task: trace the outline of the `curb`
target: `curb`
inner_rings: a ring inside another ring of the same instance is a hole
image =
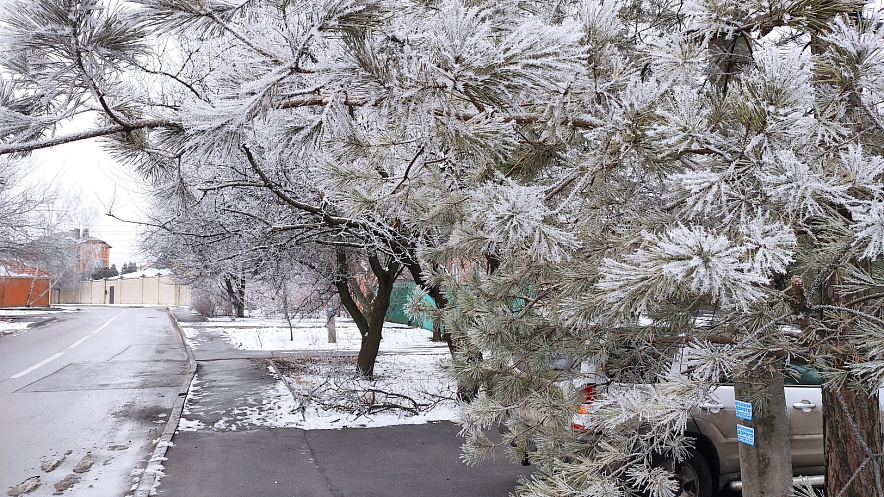
[[[156,495],[156,490],[163,475],[163,463],[168,448],[171,444],[171,440],[178,426],[188,392],[196,372],[196,363],[194,355],[187,342],[186,337],[171,309],[167,307],[167,312],[183,343],[188,359],[189,373],[180,386],[178,395],[168,420],[160,436],[156,441],[155,449],[148,460],[147,465],[134,488],[135,488],[134,497],[147,497]]]

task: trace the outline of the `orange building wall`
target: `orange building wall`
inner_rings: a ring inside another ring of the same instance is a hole
[[[80,243],[79,247],[79,268],[80,272],[86,272],[104,267],[109,267],[109,248],[111,247],[102,241],[91,240]]]
[[[5,278],[0,278],[0,307],[20,307],[31,306],[44,307],[50,305],[49,279],[43,278],[39,278],[34,282],[32,278],[26,277],[7,277]],[[32,302],[28,303],[28,297],[29,291]],[[33,281],[33,289],[30,288]]]

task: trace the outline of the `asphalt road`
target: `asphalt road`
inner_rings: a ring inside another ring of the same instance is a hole
[[[0,488],[5,494],[38,497],[53,495],[123,496],[131,493],[134,479],[144,467],[177,397],[180,386],[188,371],[187,357],[180,339],[164,308],[83,307],[78,312],[60,313],[57,319],[42,326],[0,337],[0,460]]]

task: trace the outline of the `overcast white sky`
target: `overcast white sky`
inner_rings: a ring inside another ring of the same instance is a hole
[[[119,270],[126,261],[147,262],[138,253],[136,235],[139,227],[135,224],[120,221],[106,215],[110,206],[116,216],[126,220],[137,221],[144,219],[143,212],[147,204],[140,192],[139,180],[125,167],[116,163],[93,139],[64,145],[35,153],[32,159],[36,169],[47,179],[53,178],[66,190],[79,193],[83,208],[94,210],[95,215],[92,225],[78,227],[90,229],[90,235],[103,240],[111,245],[110,260]],[[69,226],[71,230],[79,226]]]

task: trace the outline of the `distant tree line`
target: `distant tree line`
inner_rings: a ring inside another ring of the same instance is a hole
[[[123,264],[122,268],[119,271],[113,263],[110,267],[105,266],[94,270],[89,274],[89,279],[94,280],[116,277],[122,275],[136,272],[138,270],[136,262],[129,262]]]

